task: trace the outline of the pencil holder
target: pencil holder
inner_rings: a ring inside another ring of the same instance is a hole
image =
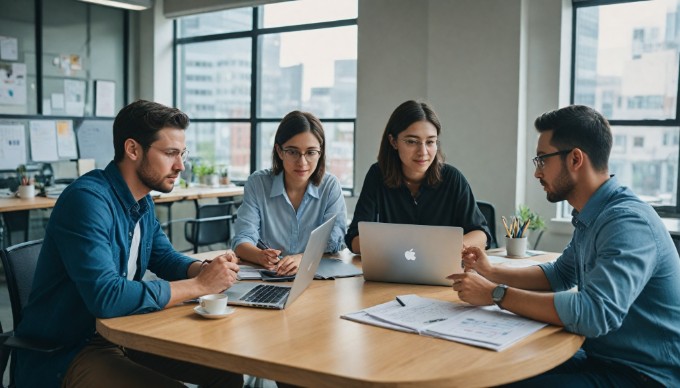
[[[527,243],[528,237],[516,238],[511,238],[506,236],[506,250],[508,256],[521,257],[526,257]]]

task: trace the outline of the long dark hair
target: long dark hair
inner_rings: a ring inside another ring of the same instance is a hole
[[[319,185],[325,173],[325,136],[322,124],[318,118],[311,113],[298,111],[297,110],[289,113],[282,119],[275,135],[275,144],[272,151],[272,171],[275,176],[283,171],[283,160],[279,157],[276,147],[282,148],[283,144],[295,136],[301,133],[309,132],[313,134],[319,142],[321,153],[314,172],[309,179],[315,186]]]
[[[421,102],[410,100],[398,106],[389,118],[382,137],[378,157],[378,164],[384,177],[384,182],[388,187],[393,188],[399,187],[404,184],[404,178],[402,168],[402,164],[398,152],[390,143],[390,134],[393,139],[397,139],[399,133],[405,130],[411,125],[416,122],[423,121],[427,121],[435,126],[438,137],[441,132],[441,124],[436,114],[430,105],[425,102]],[[425,177],[425,183],[430,186],[435,186],[442,182],[441,170],[444,163],[444,156],[439,147],[438,147],[432,163],[426,172]]]

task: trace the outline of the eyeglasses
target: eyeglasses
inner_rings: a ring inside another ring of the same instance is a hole
[[[407,148],[414,149],[420,149],[424,144],[426,148],[431,149],[437,149],[440,143],[439,140],[428,139],[425,142],[418,140],[410,138],[404,139],[397,139],[406,144]]]
[[[298,161],[303,155],[305,159],[308,163],[316,162],[319,158],[321,154],[321,150],[308,150],[303,153],[296,149],[292,148],[283,148],[282,151],[285,159],[294,162]]]
[[[175,161],[179,156],[183,163],[188,159],[189,151],[186,149],[182,150],[176,149],[164,149],[156,147],[150,145],[149,148],[154,148],[160,151],[170,160]]]
[[[532,158],[532,161],[536,169],[542,170],[544,167],[545,163],[545,159],[551,157],[559,155],[564,155],[569,153],[574,149],[571,149],[567,150],[563,150],[552,153],[542,155]]]

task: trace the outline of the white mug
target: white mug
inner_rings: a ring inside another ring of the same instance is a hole
[[[22,185],[18,187],[17,195],[21,198],[31,198],[35,197],[35,186],[33,185]]]
[[[221,314],[225,312],[227,306],[228,298],[227,294],[209,294],[199,298],[200,305],[204,311],[210,314]]]

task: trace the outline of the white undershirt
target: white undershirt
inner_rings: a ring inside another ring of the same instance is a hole
[[[137,260],[139,253],[139,247],[141,238],[141,234],[139,221],[135,226],[131,244],[130,253],[128,261],[127,279],[132,281],[137,271]]]

